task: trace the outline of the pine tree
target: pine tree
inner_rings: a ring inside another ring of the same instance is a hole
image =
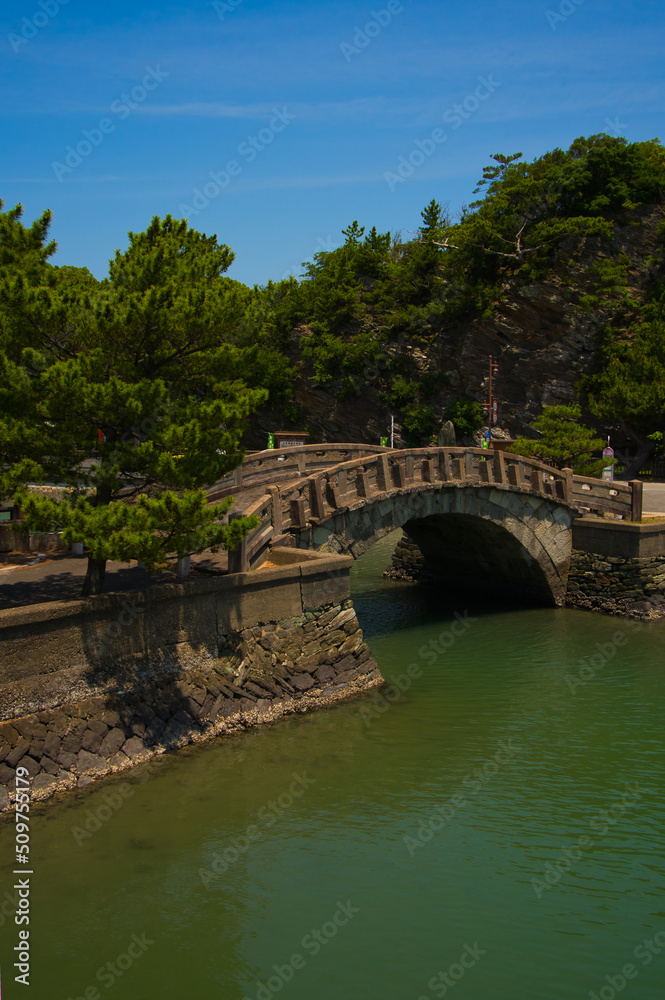
[[[33,230],[16,233],[17,218],[4,220],[0,232],[10,246],[27,248],[15,256],[15,274],[0,283],[0,462],[4,495],[17,488],[27,526],[34,530],[62,529],[65,541],[81,541],[90,549],[83,594],[102,592],[107,559],[139,559],[150,569],[157,569],[171,552],[180,555],[236,542],[251,525],[245,518],[222,524],[230,502],[207,508],[203,489],[242,461],[238,443],[250,412],[266,398],[266,392],[248,388],[241,379],[243,351],[231,344],[242,306],[235,284],[223,276],[234,256],[230,248],[168,216],[163,220],[154,218],[146,233],[129,233],[130,247],[111,261],[110,278],[100,283],[76,269],[56,269],[48,265],[47,224],[30,240]],[[69,490],[61,502],[26,491],[28,480],[64,483]]]
[[[656,319],[641,325],[629,335],[631,339],[622,342],[610,337],[604,348],[605,363],[601,372],[583,379],[580,384],[593,413],[611,426],[618,424],[629,439],[637,445],[637,454],[625,471],[626,479],[634,478],[653,453],[657,442],[665,430],[665,321]]]
[[[533,428],[542,435],[536,440],[518,436],[509,450],[526,457],[533,457],[558,468],[571,468],[580,475],[591,476],[599,475],[603,467],[609,463],[607,459],[592,460],[593,453],[601,451],[604,446],[604,441],[594,436],[594,431],[580,424],[581,408],[576,405],[558,405],[544,408],[543,412],[533,423]]]

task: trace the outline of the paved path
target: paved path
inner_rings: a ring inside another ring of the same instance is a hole
[[[652,516],[656,514],[665,514],[665,483],[645,483],[644,488],[643,504],[644,516]]]
[[[61,555],[50,555],[44,560],[31,566],[0,570],[0,610],[15,607],[57,601],[79,600],[87,566],[87,557],[73,557],[67,553]],[[135,562],[121,563],[109,561],[107,565],[104,593],[142,589],[151,586],[177,582],[174,567],[169,568],[160,574],[150,574]],[[222,551],[216,554],[206,553],[192,557],[192,567],[195,572],[204,571],[224,574],[227,570],[227,553]]]

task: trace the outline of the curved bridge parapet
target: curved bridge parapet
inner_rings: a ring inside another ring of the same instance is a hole
[[[471,545],[474,530],[468,518],[475,518],[476,534],[490,530],[482,520],[506,527],[544,574],[550,592],[558,603],[565,583],[572,542],[570,528],[573,518],[589,512],[630,519],[635,512],[635,494],[630,485],[575,477],[570,469],[558,470],[533,459],[507,453],[476,448],[431,448],[396,450],[376,448],[373,452],[303,475],[282,485],[268,485],[265,494],[241,512],[245,515],[257,514],[261,523],[230,555],[229,569],[244,571],[261,562],[269,546],[292,537],[298,547],[347,552],[355,557],[367,549],[379,536],[405,524],[412,535],[423,532],[422,518],[458,515],[457,527]],[[311,460],[320,462],[339,453],[351,454],[354,446],[309,446]],[[519,557],[506,549],[503,557],[519,571]],[[293,461],[305,449],[289,449]],[[452,526],[450,519],[444,529],[439,525],[436,531],[446,533]],[[398,497],[411,497],[398,503]]]
[[[386,447],[347,443],[300,445],[286,448],[265,450],[249,454],[239,466],[208,489],[209,502],[215,502],[240,491],[305,477],[355,459],[391,451]]]

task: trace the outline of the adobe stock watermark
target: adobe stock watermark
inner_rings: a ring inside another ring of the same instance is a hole
[[[382,32],[393,20],[397,16],[405,10],[404,5],[398,0],[389,0],[385,8],[378,11],[371,10],[369,19],[362,28],[356,25],[351,43],[347,42],[340,42],[340,50],[346,62],[350,63],[353,57],[360,54],[368,47],[374,38],[378,37]]]
[[[588,657],[582,658],[578,663],[577,674],[565,674],[564,680],[571,694],[576,695],[578,688],[588,683],[595,678],[596,674],[614,658],[619,650],[629,641],[625,632],[617,631],[612,636],[611,641],[595,644],[598,652]]]
[[[627,963],[622,966],[620,973],[605,975],[605,984],[596,991],[589,991],[589,1000],[612,1000],[625,989],[629,982],[637,978],[641,970],[637,969],[632,963]],[[656,956],[660,955],[665,947],[665,930],[661,930],[655,934],[652,939],[645,939],[633,949],[632,956],[640,961],[643,967],[648,966]]]
[[[107,136],[115,132],[117,124],[112,117],[103,117],[93,129],[84,129],[81,134],[82,138],[74,145],[68,145],[65,149],[64,161],[52,161],[51,166],[58,181],[62,182],[66,175],[70,174],[102,144]],[[110,106],[110,113],[120,121],[124,120],[146,100],[149,94],[157,88],[171,74],[162,70],[158,68],[146,67],[146,72],[141,82],[133,87],[129,94],[123,93]]]
[[[163,401],[157,403],[151,414],[143,419],[140,425],[132,426],[117,439],[111,442],[113,449],[106,457],[107,463],[112,464],[123,462],[123,454],[125,449],[133,450],[150,439],[159,426],[160,422],[171,412],[173,408],[170,402]]]
[[[321,928],[315,929],[304,935],[300,942],[300,947],[314,957],[336,936],[341,928],[346,926],[361,909],[353,906],[350,899],[344,903],[338,900],[336,910],[331,919],[323,924]],[[254,984],[252,997],[246,993],[242,1000],[269,1000],[294,978],[295,973],[304,969],[308,959],[300,952],[295,952],[284,965],[273,964],[272,970],[275,974],[265,981],[259,980]]]
[[[256,822],[249,824],[241,836],[232,838],[231,843],[221,852],[215,852],[211,863],[208,868],[199,870],[199,875],[205,888],[212,882],[228,871],[232,865],[239,860],[240,856],[248,851],[251,845],[261,839],[265,831],[262,827],[269,829],[316,780],[308,777],[306,771],[301,774],[293,772],[293,780],[288,789],[259,809],[256,814]]]
[[[619,137],[624,135],[628,127],[628,123],[621,123],[618,116],[614,119],[606,118],[605,123],[608,134],[610,134],[618,138]]]
[[[133,786],[145,784],[159,766],[154,761],[141,768],[139,773],[132,776],[131,782],[124,782],[104,792],[102,796],[103,800],[102,804],[94,808],[90,808],[85,811],[83,825],[75,825],[71,827],[71,833],[79,848],[116,815],[125,803],[134,796],[136,790]]]
[[[234,158],[227,161],[223,169],[219,171],[208,171],[210,180],[204,183],[202,187],[195,187],[192,191],[192,205],[181,203],[178,209],[181,217],[188,219],[192,216],[197,216],[216,198],[229,187],[233,179],[238,177],[246,166],[252,163],[274,140],[277,135],[285,130],[297,116],[284,109],[273,108],[273,116],[268,124],[255,135],[250,135],[238,145],[236,152],[244,162]]]
[[[434,996],[441,998],[445,997],[449,989],[453,987],[465,976],[467,971],[475,967],[482,957],[488,954],[487,950],[480,948],[477,941],[472,945],[465,943],[462,952],[457,962],[452,963],[445,972],[440,971],[428,981],[427,987]],[[431,1000],[428,996],[421,996],[417,1000]]]
[[[312,258],[315,254],[324,252],[329,253],[338,248],[341,244],[334,242],[332,237],[329,234],[325,239],[319,236],[317,240],[316,244],[312,253]],[[293,274],[293,272],[298,270],[305,265],[301,263],[293,263],[290,268],[286,269],[279,280],[288,280]]]
[[[452,821],[458,810],[467,805],[469,800],[461,794],[453,794],[446,804],[436,807],[432,816],[421,822],[415,837],[404,836],[403,841],[412,858],[416,851],[425,846]],[[472,794],[477,794],[497,775],[500,765],[510,762],[521,748],[512,746],[512,738],[507,741],[501,741],[493,757],[481,766],[476,768],[463,779],[462,784],[465,789],[470,789]]]
[[[20,34],[16,32],[8,32],[7,39],[14,52],[18,53],[23,45],[26,45],[40,33],[59,12],[62,7],[68,4],[71,0],[38,0],[38,9],[29,17],[23,17],[18,30]]]
[[[92,640],[90,644],[85,647],[87,653],[98,658],[111,652],[114,641],[118,639],[126,629],[132,627],[137,623],[139,615],[143,613],[144,608],[137,605],[135,597],[130,603],[127,599],[122,602],[120,614],[112,622],[107,625],[101,635]]]
[[[387,678],[391,683],[373,695],[370,703],[363,704],[359,713],[368,729],[375,720],[387,712],[393,704],[399,701],[412,685],[413,681],[423,677],[423,668],[416,662],[412,662],[405,668],[405,672],[397,677],[393,675]],[[454,612],[453,616],[456,620],[450,627],[442,631],[437,638],[419,648],[419,658],[426,660],[430,666],[437,662],[439,656],[445,654],[454,644],[478,619],[471,617],[467,609],[464,613]]]
[[[220,21],[224,21],[226,15],[234,12],[237,8],[241,6],[244,0],[226,0],[226,2],[219,2],[219,0],[213,0],[211,5],[217,14]]]
[[[591,849],[599,841],[586,834],[582,834],[566,848],[562,847],[561,852],[555,862],[546,864],[541,877],[531,878],[530,883],[539,902],[545,891],[557,886],[565,875],[570,873],[584,856],[585,852]],[[645,793],[636,782],[626,782],[624,786],[625,790],[609,808],[601,810],[587,821],[589,828],[601,838],[605,837],[612,826],[616,825],[625,815],[628,809],[638,804]]]
[[[125,951],[120,954],[112,961],[107,962],[96,971],[95,979],[107,989],[111,989],[131,968],[137,960],[143,956],[149,947],[156,943],[144,933],[141,935],[133,934]],[[84,988],[81,994],[74,996],[69,996],[66,1000],[101,1000],[102,995],[94,983]]]
[[[437,127],[425,138],[415,140],[413,148],[408,154],[399,156],[396,171],[385,171],[383,175],[391,192],[413,175],[438,149],[448,141],[449,135],[445,129]],[[456,131],[478,111],[482,103],[489,99],[502,84],[489,73],[488,77],[480,76],[478,86],[460,103],[456,103],[444,112],[441,120],[451,127],[451,131]]]
[[[550,25],[552,31],[556,31],[559,24],[563,23],[569,19],[586,0],[561,0],[557,10],[548,9],[544,11],[544,15]]]

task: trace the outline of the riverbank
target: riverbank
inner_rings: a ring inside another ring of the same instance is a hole
[[[244,574],[234,574],[75,601],[49,603],[3,611],[0,634],[0,810],[12,808],[16,768],[27,768],[35,801],[132,767],[166,751],[335,703],[384,682],[364,638],[348,593],[351,558],[283,550],[273,555],[274,565]]]

